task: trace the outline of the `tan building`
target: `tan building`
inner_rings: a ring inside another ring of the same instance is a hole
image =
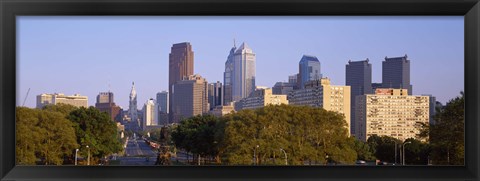
[[[208,98],[207,94],[208,90],[208,84],[207,80],[196,74],[184,78],[183,80],[179,81],[173,85],[173,102],[175,103],[172,108],[174,115],[174,121],[177,122],[181,120],[181,118],[186,118],[198,115],[201,115],[208,112],[209,108]]]
[[[262,88],[257,86],[256,90],[248,97],[240,100],[235,106],[235,110],[250,109],[255,109],[263,107],[269,105],[273,105],[288,104],[287,96],[285,95],[274,95],[271,88]]]
[[[288,96],[288,100],[290,105],[306,105],[314,107],[321,107],[325,109],[325,110],[337,112],[343,114],[347,123],[348,135],[350,135],[350,95],[351,93],[350,86],[343,86],[331,85],[329,78],[323,78],[319,80],[310,81],[305,84],[304,89],[294,90],[290,92]]]
[[[42,108],[47,105],[51,104],[55,105],[59,103],[67,104],[72,105],[76,107],[88,107],[88,97],[86,96],[81,96],[80,94],[76,94],[69,96],[67,96],[62,93],[56,93],[54,94],[45,94],[37,95],[37,108]]]
[[[429,120],[429,96],[412,96],[408,95],[408,89],[378,88],[374,94],[361,95],[356,97],[356,122],[356,136],[359,140],[366,141],[371,135],[386,136],[393,137],[403,141],[409,138],[414,138],[418,139],[422,123],[428,124]]]
[[[221,117],[232,112],[232,111],[235,112],[234,106],[232,105],[219,105],[221,106],[217,106],[213,108],[210,112],[210,114],[215,115],[213,116]]]

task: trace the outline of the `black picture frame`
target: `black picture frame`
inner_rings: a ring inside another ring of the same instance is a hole
[[[0,36],[0,83],[1,87],[0,96],[0,180],[156,180],[300,180],[442,180],[479,180],[479,115],[480,110],[478,93],[480,89],[479,85],[480,23],[480,5],[477,0],[274,0],[120,0],[108,0],[104,1],[82,0],[0,0]],[[180,166],[163,167],[119,166],[100,167],[96,166],[15,166],[15,138],[16,62],[16,17],[21,15],[196,15],[200,16],[209,15],[240,15],[244,16],[257,15],[292,15],[296,16],[307,15],[457,15],[465,17],[465,86],[466,108],[465,135],[465,166],[394,166],[390,167],[352,166],[299,166],[295,167],[283,166],[270,167],[266,166],[255,167],[247,166],[202,166],[198,167]]]

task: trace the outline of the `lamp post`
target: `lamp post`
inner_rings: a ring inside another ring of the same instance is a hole
[[[88,145],[86,147],[88,150],[88,154],[87,165],[90,165],[90,149]]]
[[[256,145],[256,147],[254,149],[253,161],[253,165],[256,165],[257,160],[256,153],[256,149],[259,148],[259,145]]]
[[[393,160],[395,160],[394,164],[396,165],[397,161],[397,144],[395,140],[391,140],[394,142],[395,146],[395,159]]]
[[[77,161],[78,155],[77,157],[79,149],[76,149],[75,152],[75,165],[77,165]]]
[[[403,156],[402,159],[403,157],[402,165],[405,165],[405,146],[406,144],[410,144],[412,142],[407,142],[403,143],[403,147],[402,145],[403,150],[402,153],[403,151]]]
[[[285,165],[288,165],[288,161],[286,152],[284,152],[286,151],[282,149],[282,148],[280,148],[281,152],[282,150],[285,156]]]

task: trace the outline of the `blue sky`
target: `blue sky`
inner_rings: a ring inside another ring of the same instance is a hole
[[[283,16],[249,17],[181,16],[81,16],[18,16],[17,21],[17,105],[21,105],[30,87],[30,91],[25,106],[35,107],[37,94],[60,92],[70,95],[76,93],[88,96],[90,105],[94,105],[98,92],[112,91],[115,96],[115,102],[123,108],[128,108],[128,99],[132,81],[135,81],[139,109],[150,98],[155,98],[156,93],[168,89],[168,58],[172,44],[187,41],[191,43],[195,54],[194,72],[204,77],[210,82],[223,81],[224,64],[235,37],[237,46],[246,41],[256,54],[256,85],[272,87],[277,81],[288,81],[288,76],[298,72],[298,64],[303,54],[317,56],[321,63],[321,73],[331,79],[332,85],[345,85],[345,66],[349,60],[356,61],[369,58],[373,68],[372,82],[381,82],[382,62],[385,56],[394,57],[407,55],[411,61],[411,81],[414,95],[429,94],[436,96],[438,101],[444,103],[458,95],[464,88],[464,16],[410,16],[406,17],[384,16],[299,16],[293,17]]]

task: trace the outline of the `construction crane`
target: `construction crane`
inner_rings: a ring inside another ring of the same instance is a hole
[[[24,106],[28,96],[30,89],[31,88],[29,88],[26,94],[26,96],[23,102],[22,107]]]

